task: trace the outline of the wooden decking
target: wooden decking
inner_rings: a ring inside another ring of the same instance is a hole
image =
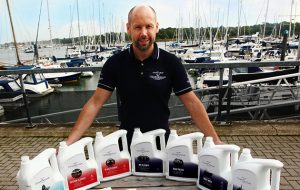
[[[118,179],[111,181],[103,182],[99,185],[91,189],[100,189],[104,188],[109,187],[113,190],[116,189],[120,190],[121,189],[128,189],[132,190],[136,189],[159,190],[183,190],[181,189],[188,190],[197,190],[196,183],[188,182],[181,182],[169,180],[164,177],[151,177],[133,176],[129,176],[124,178]]]

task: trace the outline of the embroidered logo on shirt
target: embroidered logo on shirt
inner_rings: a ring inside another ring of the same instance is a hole
[[[166,76],[164,76],[164,72],[156,71],[151,73],[153,74],[149,76],[151,78],[155,80],[162,80],[166,78]]]

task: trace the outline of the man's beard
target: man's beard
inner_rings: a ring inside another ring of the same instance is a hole
[[[153,39],[149,39],[148,44],[146,45],[142,45],[144,46],[140,45],[139,40],[135,41],[134,43],[137,48],[141,51],[146,51],[154,44],[154,40]]]

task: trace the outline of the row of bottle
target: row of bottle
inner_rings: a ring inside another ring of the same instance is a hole
[[[203,147],[202,144],[202,139],[204,135],[199,132],[178,136],[176,130],[172,130],[165,148],[164,130],[160,129],[142,134],[138,128],[134,133],[131,148],[131,152],[134,175],[157,176],[162,176],[166,175],[166,178],[171,180],[196,182],[198,188],[205,190],[279,190],[280,180],[280,175],[283,165],[280,161],[272,159],[264,159],[252,158],[249,148],[244,148],[239,156],[240,147],[233,144],[215,145],[212,137],[206,137]],[[159,136],[161,150],[157,150],[156,139]],[[193,142],[197,141],[196,152],[193,151]],[[141,162],[139,156],[143,158]],[[143,162],[145,160],[148,162]]]
[[[67,189],[71,190],[76,189],[87,189],[99,185],[101,181],[105,181],[127,176],[131,174],[131,160],[128,151],[127,140],[126,136],[127,132],[126,130],[120,130],[108,135],[104,138],[101,132],[97,132],[94,145],[93,147],[93,138],[89,137],[86,137],[68,146],[65,141],[60,142],[57,156],[55,148],[48,148],[31,160],[30,160],[28,156],[22,156],[20,169],[17,174],[17,180],[20,190],[63,190]],[[121,137],[124,149],[120,152],[118,144],[118,139]]]
[[[48,149],[30,161],[28,156],[22,157],[21,167],[17,177],[19,183],[20,189],[48,189],[52,190],[75,189],[86,189],[97,185],[102,181],[112,180],[131,175],[150,176],[164,176],[168,179],[180,181],[193,181],[197,183],[197,187],[206,190],[210,189],[221,190],[249,190],[279,190],[280,172],[283,165],[280,161],[269,159],[262,159],[252,158],[249,149],[244,149],[238,159],[239,146],[233,145],[215,145],[211,137],[207,137],[203,146],[202,143],[203,134],[199,132],[178,136],[175,130],[172,130],[166,147],[165,142],[165,130],[161,129],[143,133],[137,128],[134,132],[131,145],[131,156],[129,154],[125,130],[120,130],[108,135],[104,137],[101,132],[97,131],[94,146],[92,144],[93,139],[89,137],[83,138],[68,147],[65,142],[61,142],[56,161],[55,149]],[[197,141],[197,152],[193,152],[193,142]],[[87,146],[88,157],[87,159],[84,150]],[[122,144],[120,149],[118,140],[121,139]],[[272,172],[272,176],[270,180],[270,169]],[[159,138],[159,146],[157,143],[157,138]]]
[[[244,148],[239,156],[240,147],[233,144],[215,145],[213,141],[212,137],[206,137],[203,147],[202,142],[203,134],[199,132],[178,136],[176,130],[172,130],[165,148],[164,130],[160,129],[142,134],[139,129],[136,129],[133,135],[131,147],[131,152],[134,175],[157,176],[162,176],[166,175],[166,178],[171,180],[196,182],[198,188],[205,190],[279,190],[280,178],[280,173],[283,165],[280,161],[272,159],[264,159],[252,158],[249,148]],[[157,149],[156,140],[158,136],[160,139],[160,150]],[[193,147],[193,142],[197,142],[196,151],[194,154]]]

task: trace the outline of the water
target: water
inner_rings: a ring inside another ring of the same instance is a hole
[[[89,98],[90,98],[97,87],[97,83],[99,78],[99,72],[95,72],[93,77],[87,78],[81,78],[78,83],[69,84],[65,84],[61,87],[56,89],[53,93],[44,97],[36,98],[29,98],[29,110],[30,116],[36,116],[45,114],[54,113],[77,109],[81,109]],[[5,113],[4,115],[0,117],[0,122],[8,121],[22,118],[26,118],[26,109],[18,104],[23,102],[21,101],[15,105],[4,105]],[[170,118],[183,117],[189,115],[177,97],[171,97],[170,101],[171,113]],[[57,123],[75,122],[79,114],[79,110],[75,112],[60,115],[50,116],[46,117],[52,122]],[[15,50],[13,49],[0,49],[0,63],[6,63],[10,65],[16,65]],[[118,121],[116,105],[111,107],[104,107],[101,112],[97,117],[107,117],[98,121]],[[293,112],[294,108],[286,107],[287,108],[273,109],[268,110],[269,115],[274,115],[280,117],[295,115],[300,114],[300,110]],[[242,120],[249,119],[248,112],[243,114],[238,114],[228,117],[223,117],[223,119]],[[53,54],[57,57],[64,57],[66,51],[66,47],[58,47],[53,49]],[[47,56],[51,55],[51,48],[45,48],[43,49],[39,49],[39,56]],[[33,60],[33,54],[20,52],[20,56],[21,60]],[[114,93],[108,103],[115,102],[116,99]],[[46,120],[40,119],[33,119],[33,122],[46,122]],[[215,107],[210,107],[207,112],[214,112],[216,111]],[[159,47],[163,48],[165,47],[165,43],[158,43]],[[200,93],[196,94],[201,98],[204,95]],[[112,117],[108,117],[108,116],[115,115]],[[26,120],[22,121],[26,123]]]
[[[94,91],[97,87],[99,76],[99,72],[94,72],[93,77],[89,77],[81,78],[78,83],[65,84],[64,83],[62,87],[56,88],[54,92],[46,96],[37,98],[29,98],[29,113],[32,117],[45,114],[54,113],[72,110],[77,109],[81,109],[89,98],[91,97]],[[26,118],[26,111],[24,106],[19,106],[22,104],[22,100],[14,104],[5,104],[5,114],[0,118],[0,122],[3,122],[22,118]],[[74,112],[60,115],[51,116],[47,116],[47,119],[51,122],[57,123],[74,122],[77,118],[79,114],[79,111]],[[15,49],[0,49],[0,63],[5,63],[9,65],[15,65],[16,63]],[[101,119],[100,121],[118,121],[117,113],[117,109],[115,105],[110,107],[104,107],[101,111],[101,116],[99,113],[98,117],[108,117],[107,119]],[[64,57],[66,51],[66,47],[58,47],[53,49],[53,54],[57,57]],[[25,53],[20,51],[20,60],[28,60],[27,65],[33,58],[33,53]],[[44,48],[39,50],[39,56],[48,56],[52,55],[52,48]],[[46,119],[33,119],[32,122],[46,122]],[[116,101],[114,93],[111,98],[107,103],[111,103]],[[164,43],[158,43],[159,47],[164,47]],[[182,115],[176,111],[174,112],[175,116]],[[177,98],[172,101],[178,102]],[[175,110],[181,108],[174,108]],[[116,115],[112,117],[108,116]]]
[[[16,65],[17,62],[15,50],[14,48],[1,49],[0,47],[0,65],[4,63],[5,64],[12,65]],[[66,46],[59,46],[61,47],[48,48],[44,48],[38,49],[39,56],[42,57],[50,57],[53,55],[54,55],[58,58],[63,57],[65,57],[66,53]],[[28,63],[32,63],[33,57],[33,53],[24,53],[23,50],[24,48],[18,50],[20,59],[22,63],[25,62],[28,64]],[[160,48],[165,49],[166,43],[164,42],[159,42],[157,43]]]
[[[16,52],[14,48],[9,48],[5,49],[0,49],[0,64],[2,63],[9,65],[16,65],[17,61],[16,54]],[[57,57],[65,57],[66,51],[66,47],[64,46],[60,47],[50,48],[44,48],[38,49],[39,55],[41,57],[48,57],[54,55]],[[24,63],[28,64],[32,63],[33,59],[33,53],[24,53],[22,48],[18,50],[21,62]]]

